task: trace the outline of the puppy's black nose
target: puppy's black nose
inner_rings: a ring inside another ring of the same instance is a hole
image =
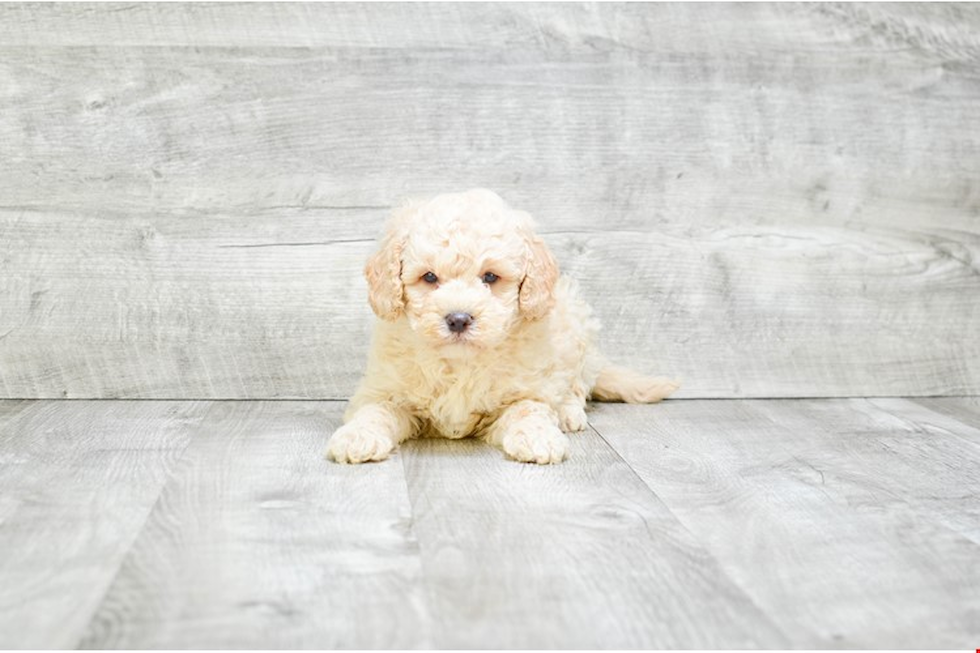
[[[454,312],[445,316],[445,320],[449,328],[449,330],[455,333],[460,333],[466,330],[473,320],[473,318],[470,314],[461,312]]]

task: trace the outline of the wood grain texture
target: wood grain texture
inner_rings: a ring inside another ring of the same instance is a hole
[[[963,647],[980,636],[980,514],[977,510],[980,431],[970,418],[976,400],[816,400],[668,401],[653,407],[599,405],[589,415],[597,430],[575,436],[567,463],[546,467],[517,464],[481,442],[425,440],[407,443],[389,462],[341,467],[319,457],[328,433],[339,421],[341,402],[0,401],[0,645],[9,648],[615,648],[699,647],[800,648]]]
[[[980,328],[978,257],[980,231],[980,133],[974,110],[980,99],[980,11],[969,5],[427,4],[62,4],[0,5],[0,397],[107,397],[318,398],[350,396],[361,367],[369,326],[359,269],[388,207],[404,197],[486,185],[537,216],[565,266],[579,277],[607,327],[606,347],[612,357],[684,379],[687,397],[964,394],[980,391],[980,346],[966,336]]]
[[[323,45],[319,47],[5,46],[1,49],[4,111],[0,126],[7,152],[0,189],[5,207],[133,214],[167,211],[185,215],[390,205],[406,194],[427,194],[479,185],[496,189],[519,204],[537,203],[571,226],[671,222],[847,220],[893,224],[935,223],[941,210],[949,227],[976,218],[979,141],[972,110],[977,98],[977,64],[939,46],[896,49],[892,43],[866,43],[823,15],[771,5],[674,9],[652,5],[601,7],[608,34],[566,35],[558,26],[579,16],[578,7],[551,5],[532,17],[503,6],[408,5],[397,12],[418,13],[408,25],[428,22],[442,34],[464,19],[486,32],[486,21],[509,24],[499,38],[518,43],[443,47],[436,43],[408,48]],[[388,9],[364,5],[323,23],[344,26],[351,13],[364,12],[358,20],[375,21]],[[146,5],[147,10],[194,17],[196,4]],[[117,22],[130,13],[94,8],[65,11]],[[290,13],[290,5],[239,6],[237,12]],[[619,35],[615,25],[637,19],[635,35]],[[555,32],[543,45],[527,35]],[[772,38],[746,43],[767,32]]]
[[[722,571],[664,505],[594,432],[573,437],[570,459],[558,467],[516,464],[488,445],[477,441],[420,440],[403,444],[401,452],[413,507],[413,527],[418,539],[438,645],[444,648],[638,648],[785,647],[789,641]]]
[[[935,412],[955,419],[970,427],[980,428],[980,397],[934,397],[918,399],[914,401]]]
[[[975,471],[980,460],[980,446],[959,434],[970,427],[949,423],[937,429],[927,411],[907,401],[806,401],[668,402],[658,407],[603,406],[590,416],[596,428],[721,564],[723,569],[779,627],[798,636],[815,638],[818,647],[962,647],[980,636],[980,547],[976,538],[978,484]]]
[[[214,217],[205,223],[161,216],[131,221],[28,214],[0,218],[1,250],[13,273],[1,279],[0,397],[265,398],[342,398],[350,395],[362,373],[372,320],[361,270],[373,243],[354,236],[360,223],[383,221],[384,211],[338,211],[334,220],[298,216],[290,219]],[[605,325],[599,345],[611,358],[651,372],[682,378],[680,397],[959,394],[980,387],[980,342],[965,335],[980,330],[980,278],[968,262],[980,253],[980,235],[894,228],[718,226],[661,229],[657,232],[552,231],[544,236]]]
[[[370,240],[348,242],[326,221],[299,219],[290,222],[272,219],[249,227],[240,219],[217,219],[204,223],[169,217],[136,221],[96,219],[84,221],[24,216],[5,222],[0,247],[14,273],[0,279],[4,300],[0,317],[0,397],[109,397],[326,398],[346,396],[356,382],[370,335],[371,316],[360,271],[372,245]]]
[[[47,3],[4,3],[0,37],[5,44],[23,46],[98,46],[107,43],[129,46],[268,47],[310,48],[319,47],[415,49],[527,48],[556,53],[587,47],[600,52],[623,48],[652,53],[733,48],[751,51],[766,49],[799,49],[805,52],[827,48],[828,39],[815,32],[815,27],[833,28],[833,39],[871,47],[901,43],[968,60],[980,59],[973,27],[980,13],[971,3],[897,4],[825,3],[791,6],[770,3],[718,4],[708,9],[680,4],[644,5],[633,3],[473,3],[445,6],[440,3],[308,3],[296,2],[280,7],[272,3],[115,3],[75,3],[63,6]],[[701,22],[705,11],[711,11],[720,24],[711,27]],[[751,33],[734,27],[742,21],[752,22],[758,29]],[[653,30],[663,31],[658,39],[650,39]]]
[[[0,402],[0,648],[71,648],[77,643],[153,506],[189,440],[189,428],[201,417],[203,406],[195,403],[139,402],[4,402]]]
[[[418,546],[411,531],[411,512],[401,465],[343,466],[326,463],[321,454],[328,434],[338,425],[343,403],[222,402],[214,404],[196,431],[177,473],[164,491],[90,625],[81,648],[409,648],[430,646],[431,636],[423,593]]]

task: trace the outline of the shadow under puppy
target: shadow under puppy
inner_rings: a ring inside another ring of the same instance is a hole
[[[650,378],[608,363],[593,345],[598,326],[588,305],[579,298],[573,280],[560,275],[555,259],[535,232],[532,217],[509,207],[497,194],[479,189],[408,203],[393,213],[378,249],[365,268],[371,306],[378,317],[364,377],[345,414],[345,423],[330,438],[326,455],[337,462],[354,463],[384,459],[404,440],[424,434],[452,438],[479,436],[517,460],[544,464],[561,462],[567,455],[569,441],[565,433],[587,428],[585,409],[587,399],[641,403],[659,402],[679,386],[666,378]]]

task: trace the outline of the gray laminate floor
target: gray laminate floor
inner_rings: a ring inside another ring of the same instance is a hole
[[[715,401],[677,400],[650,407],[597,405],[591,414],[592,430],[574,437],[571,460],[557,467],[515,464],[481,442],[425,440],[408,443],[392,460],[365,466],[335,466],[320,457],[326,437],[339,422],[343,403],[326,402],[0,401],[0,647],[266,647],[696,647],[973,648],[980,638],[980,398],[918,400],[888,399]]]

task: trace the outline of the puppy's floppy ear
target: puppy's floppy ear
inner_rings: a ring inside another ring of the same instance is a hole
[[[545,316],[554,304],[553,289],[559,277],[559,272],[557,263],[550,251],[540,237],[530,233],[526,240],[528,251],[527,265],[525,275],[520,285],[519,304],[521,312],[529,319],[537,319]]]
[[[369,289],[368,299],[372,309],[378,317],[390,321],[396,320],[404,311],[404,289],[401,277],[401,256],[405,241],[405,225],[417,206],[407,203],[395,211],[388,222],[378,250],[369,258],[364,270]]]

